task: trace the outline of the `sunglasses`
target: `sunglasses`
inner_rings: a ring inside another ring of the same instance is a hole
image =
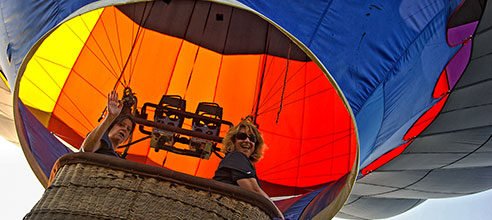
[[[252,135],[248,135],[245,133],[241,132],[236,134],[236,139],[241,140],[246,140],[247,137],[251,142],[255,142],[255,144],[257,140],[256,136],[251,134]]]

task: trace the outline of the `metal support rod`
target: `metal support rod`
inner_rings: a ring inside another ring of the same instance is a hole
[[[145,102],[144,107],[148,106],[153,107],[157,109],[159,108],[162,110],[178,115],[183,116],[186,118],[190,118],[199,119],[203,121],[219,124],[224,124],[230,126],[228,127],[232,127],[234,126],[231,122],[222,120],[200,115],[194,113],[181,110],[178,110],[164,107],[154,104],[150,103],[146,103]]]
[[[138,124],[139,124],[160,129],[178,133],[181,134],[199,138],[208,140],[213,141],[218,143],[222,143],[223,138],[221,137],[206,134],[201,132],[193,131],[177,127],[176,127],[162,123],[151,121],[137,117],[133,116],[131,116],[134,121]]]

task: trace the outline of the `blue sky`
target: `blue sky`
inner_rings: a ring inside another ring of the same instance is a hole
[[[0,163],[2,178],[0,192],[0,207],[1,219],[22,219],[30,210],[41,197],[44,189],[35,176],[30,168],[20,147],[11,143],[0,137]],[[413,220],[417,219],[422,220],[459,220],[464,219],[481,220],[490,219],[492,215],[492,189],[485,192],[461,197],[445,199],[436,199],[428,200],[419,206],[403,214],[387,219],[392,220]]]

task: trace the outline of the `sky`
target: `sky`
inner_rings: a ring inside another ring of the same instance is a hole
[[[0,219],[22,219],[42,196],[44,189],[33,173],[20,147],[0,137],[0,166],[2,177],[0,191]],[[464,219],[481,220],[489,219],[492,214],[492,189],[478,194],[446,199],[432,199],[427,201],[413,209],[397,216],[387,219],[390,220],[413,220],[417,219],[422,220],[460,220]]]

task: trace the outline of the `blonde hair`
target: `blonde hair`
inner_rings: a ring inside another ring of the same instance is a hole
[[[261,134],[258,130],[255,125],[247,121],[248,120],[243,120],[237,125],[229,130],[222,141],[223,146],[220,151],[226,154],[235,151],[235,147],[234,144],[236,140],[236,135],[241,128],[245,128],[246,132],[254,135],[257,137],[257,141],[255,143],[255,148],[253,152],[249,158],[249,160],[253,162],[257,162],[263,157],[263,153],[264,141]]]

